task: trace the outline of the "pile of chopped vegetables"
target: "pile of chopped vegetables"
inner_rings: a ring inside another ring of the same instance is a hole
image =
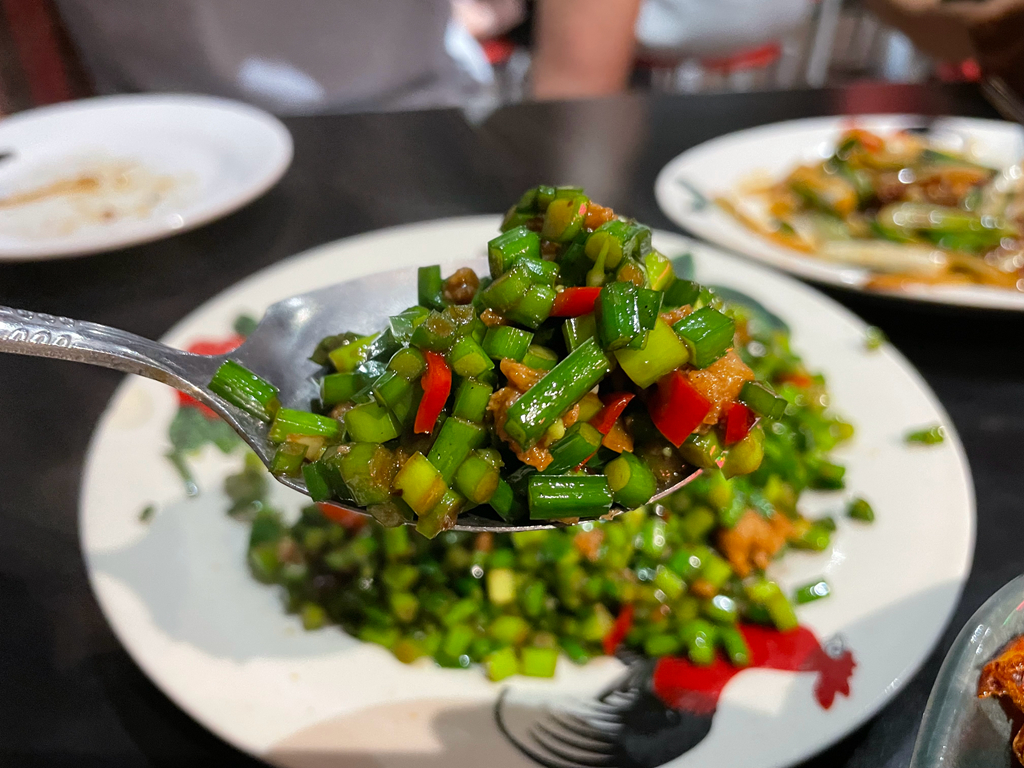
[[[791,549],[825,550],[838,523],[833,517],[810,520],[799,512],[799,498],[805,489],[839,490],[844,485],[844,468],[830,460],[831,449],[852,435],[852,427],[830,414],[824,378],[809,372],[790,348],[786,326],[753,302],[721,289],[736,324],[736,352],[755,373],[784,397],[785,413],[765,429],[761,466],[748,475],[732,477],[715,467],[659,504],[646,506],[606,521],[588,521],[574,527],[507,534],[445,532],[430,540],[405,527],[385,528],[369,519],[328,505],[307,507],[291,526],[263,498],[268,476],[257,460],[226,482],[233,514],[253,517],[248,562],[257,579],[282,586],[287,609],[298,614],[307,630],[334,623],[355,637],[384,646],[405,663],[428,656],[444,667],[463,668],[480,662],[493,681],[515,674],[553,676],[560,654],[581,665],[592,657],[630,648],[651,657],[681,655],[702,666],[722,657],[739,667],[750,663],[750,652],[738,627],[744,622],[762,623],[784,631],[798,625],[794,606],[830,596],[830,584],[819,578],[789,594],[765,575],[765,567]],[[874,514],[868,502],[856,498],[846,509],[851,519],[870,522]]]
[[[974,283],[1014,289],[1024,275],[1024,176],[1019,165],[1001,173],[972,161],[967,155],[933,148],[923,135],[903,131],[886,138],[854,128],[842,135],[832,156],[821,162],[797,167],[785,179],[748,197],[743,194],[719,198],[718,203],[751,229],[785,246],[834,260],[859,265],[884,274],[874,277],[873,286],[881,288],[898,288],[905,281],[932,283]]]
[[[764,453],[761,417],[778,418],[787,403],[760,382],[735,349],[736,321],[714,292],[674,273],[672,261],[651,247],[651,230],[590,201],[579,188],[541,186],[528,191],[506,216],[501,234],[487,244],[490,275],[481,277],[466,267],[443,280],[439,266],[419,269],[418,304],[391,318],[380,332],[366,335],[344,332],[323,339],[310,358],[322,366],[319,400],[306,411],[279,406],[276,388],[234,362],[224,363],[209,388],[270,424],[269,439],[278,445],[271,469],[275,474],[302,478],[313,500],[360,505],[387,527],[415,521],[417,531],[429,538],[451,528],[463,511],[508,522],[593,519],[617,509],[637,509],[697,468],[721,467],[727,477],[756,471]]]

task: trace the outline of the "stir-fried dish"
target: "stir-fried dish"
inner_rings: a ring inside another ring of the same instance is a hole
[[[784,180],[718,199],[719,205],[752,230],[777,243],[825,259],[864,267],[876,273],[869,285],[881,289],[896,289],[909,283],[950,284],[976,284],[1020,290],[1024,276],[1024,173],[1019,165],[1000,171],[979,164],[966,155],[932,147],[925,136],[907,131],[884,137],[854,128],[841,137],[833,154],[823,161],[796,167]]]
[[[1014,708],[1024,713],[1024,637],[1018,637],[995,659],[986,664],[982,671],[978,686],[978,698],[997,697],[1006,697]],[[1017,731],[1012,743],[1013,752],[1020,764],[1024,765],[1024,726]]]
[[[363,335],[340,330],[309,351],[321,366],[319,400],[305,410],[280,406],[275,388],[234,362],[224,363],[209,388],[269,424],[269,439],[278,445],[271,468],[276,475],[302,476],[312,499],[359,505],[388,527],[415,521],[417,531],[429,538],[451,528],[463,511],[508,522],[593,519],[642,506],[698,468],[721,468],[726,478],[756,471],[764,453],[763,417],[778,418],[787,402],[762,384],[737,350],[737,318],[714,292],[674,273],[671,260],[651,247],[651,230],[589,200],[579,188],[541,187],[530,189],[506,215],[501,234],[487,244],[490,275],[480,276],[466,267],[443,279],[438,265],[419,269],[418,304],[391,318],[379,332]]]
[[[430,540],[406,527],[385,528],[370,519],[330,505],[311,505],[290,525],[264,497],[269,478],[258,460],[227,480],[226,489],[234,504],[232,514],[252,518],[248,563],[257,579],[282,586],[287,610],[297,613],[308,630],[335,623],[353,636],[385,647],[406,663],[428,656],[444,667],[467,667],[480,662],[495,681],[513,674],[550,677],[561,654],[580,664],[595,656],[629,650],[653,657],[678,655],[704,666],[723,658],[740,667],[750,664],[750,650],[739,627],[754,622],[786,631],[796,627],[798,604],[829,597],[831,585],[819,578],[788,593],[764,573],[769,564],[792,550],[826,550],[838,522],[830,516],[812,520],[800,513],[799,500],[805,489],[838,490],[844,486],[844,468],[829,459],[833,448],[852,435],[852,427],[829,413],[824,377],[810,372],[790,347],[786,326],[755,304],[741,305],[723,289],[730,302],[725,308],[736,324],[734,354],[783,398],[784,413],[764,429],[761,464],[751,473],[736,477],[715,466],[658,505],[645,506],[607,521],[587,521],[575,527],[508,534],[445,532]],[[847,516],[867,523],[875,516],[868,502],[858,499],[848,505]]]

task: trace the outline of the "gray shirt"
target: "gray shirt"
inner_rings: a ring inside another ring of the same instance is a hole
[[[445,50],[445,38],[450,16],[449,0],[57,0],[61,14],[99,92],[154,91],[187,91],[208,93],[246,100],[278,112],[295,113],[412,108],[459,104],[476,88]]]

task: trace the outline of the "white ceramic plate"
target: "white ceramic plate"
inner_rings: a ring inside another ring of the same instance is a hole
[[[587,700],[625,670],[617,659],[601,658],[581,668],[562,660],[555,681],[517,678],[493,685],[478,671],[443,670],[426,663],[405,667],[382,648],[357,642],[333,627],[306,634],[296,619],[284,614],[275,590],[254,582],[244,565],[248,527],[228,518],[220,481],[241,462],[210,449],[195,462],[201,495],[185,501],[180,480],[164,456],[177,399],[174,391],[147,380],[131,378],[120,387],[98,427],[88,453],[81,497],[80,537],[92,585],[110,624],[137,663],[175,702],[212,731],[243,750],[282,766],[355,765],[469,768],[531,765],[496,728],[492,710],[499,692],[508,687],[522,717],[539,701]],[[667,254],[694,253],[698,280],[733,287],[754,297],[792,324],[794,347],[829,378],[836,408],[857,426],[857,437],[839,455],[848,468],[849,491],[808,497],[808,513],[838,512],[839,529],[831,549],[821,554],[792,553],[773,572],[788,589],[824,574],[834,588],[834,597],[799,609],[800,620],[817,638],[839,640],[856,658],[850,697],[839,696],[827,711],[814,701],[815,674],[745,669],[728,682],[708,736],[670,765],[713,768],[785,766],[811,755],[854,729],[896,693],[924,660],[949,619],[968,573],[974,541],[974,499],[969,470],[951,422],[914,369],[894,349],[865,350],[863,323],[833,301],[789,278],[670,233],[657,232],[655,244]],[[277,300],[321,286],[382,270],[483,256],[499,220],[489,215],[399,227],[329,244],[261,271],[208,302],[176,326],[164,340],[174,345],[227,336],[238,312],[258,313]],[[908,429],[940,423],[950,439],[935,447],[907,447],[901,438]],[[870,499],[878,515],[872,526],[843,518],[841,507],[854,494]],[[297,510],[301,500],[281,488],[280,505]],[[158,507],[149,523],[139,522],[139,511],[150,503]]]
[[[655,191],[658,204],[670,220],[706,241],[807,279],[850,289],[867,291],[868,270],[828,261],[776,244],[749,230],[710,201],[715,197],[731,192],[752,176],[779,179],[799,164],[823,159],[831,155],[840,134],[853,125],[884,134],[926,124],[927,118],[910,115],[865,115],[803,119],[772,124],[733,133],[705,142],[682,153],[664,167],[656,180]],[[963,118],[940,118],[932,124],[932,139],[943,146],[972,152],[978,161],[998,169],[1024,159],[1024,127],[1008,122]],[[1024,311],[1024,293],[985,287],[915,286],[899,292],[876,292],[880,295],[955,305]]]
[[[94,98],[27,111],[0,121],[0,153],[11,153],[0,165],[0,260],[24,260],[83,255],[154,240],[191,229],[229,213],[261,195],[279,179],[292,161],[292,137],[278,119],[254,107],[224,99],[189,95],[130,95]]]

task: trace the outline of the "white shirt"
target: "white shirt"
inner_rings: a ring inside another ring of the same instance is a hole
[[[61,14],[100,93],[135,91],[187,91],[208,93],[251,101],[278,112],[295,113],[411,108],[459,104],[477,88],[445,50],[445,38],[451,13],[449,0],[57,0]]]
[[[777,41],[803,23],[812,10],[811,0],[645,0],[640,10],[636,24],[637,41],[642,49],[655,53],[697,57],[726,56]]]

